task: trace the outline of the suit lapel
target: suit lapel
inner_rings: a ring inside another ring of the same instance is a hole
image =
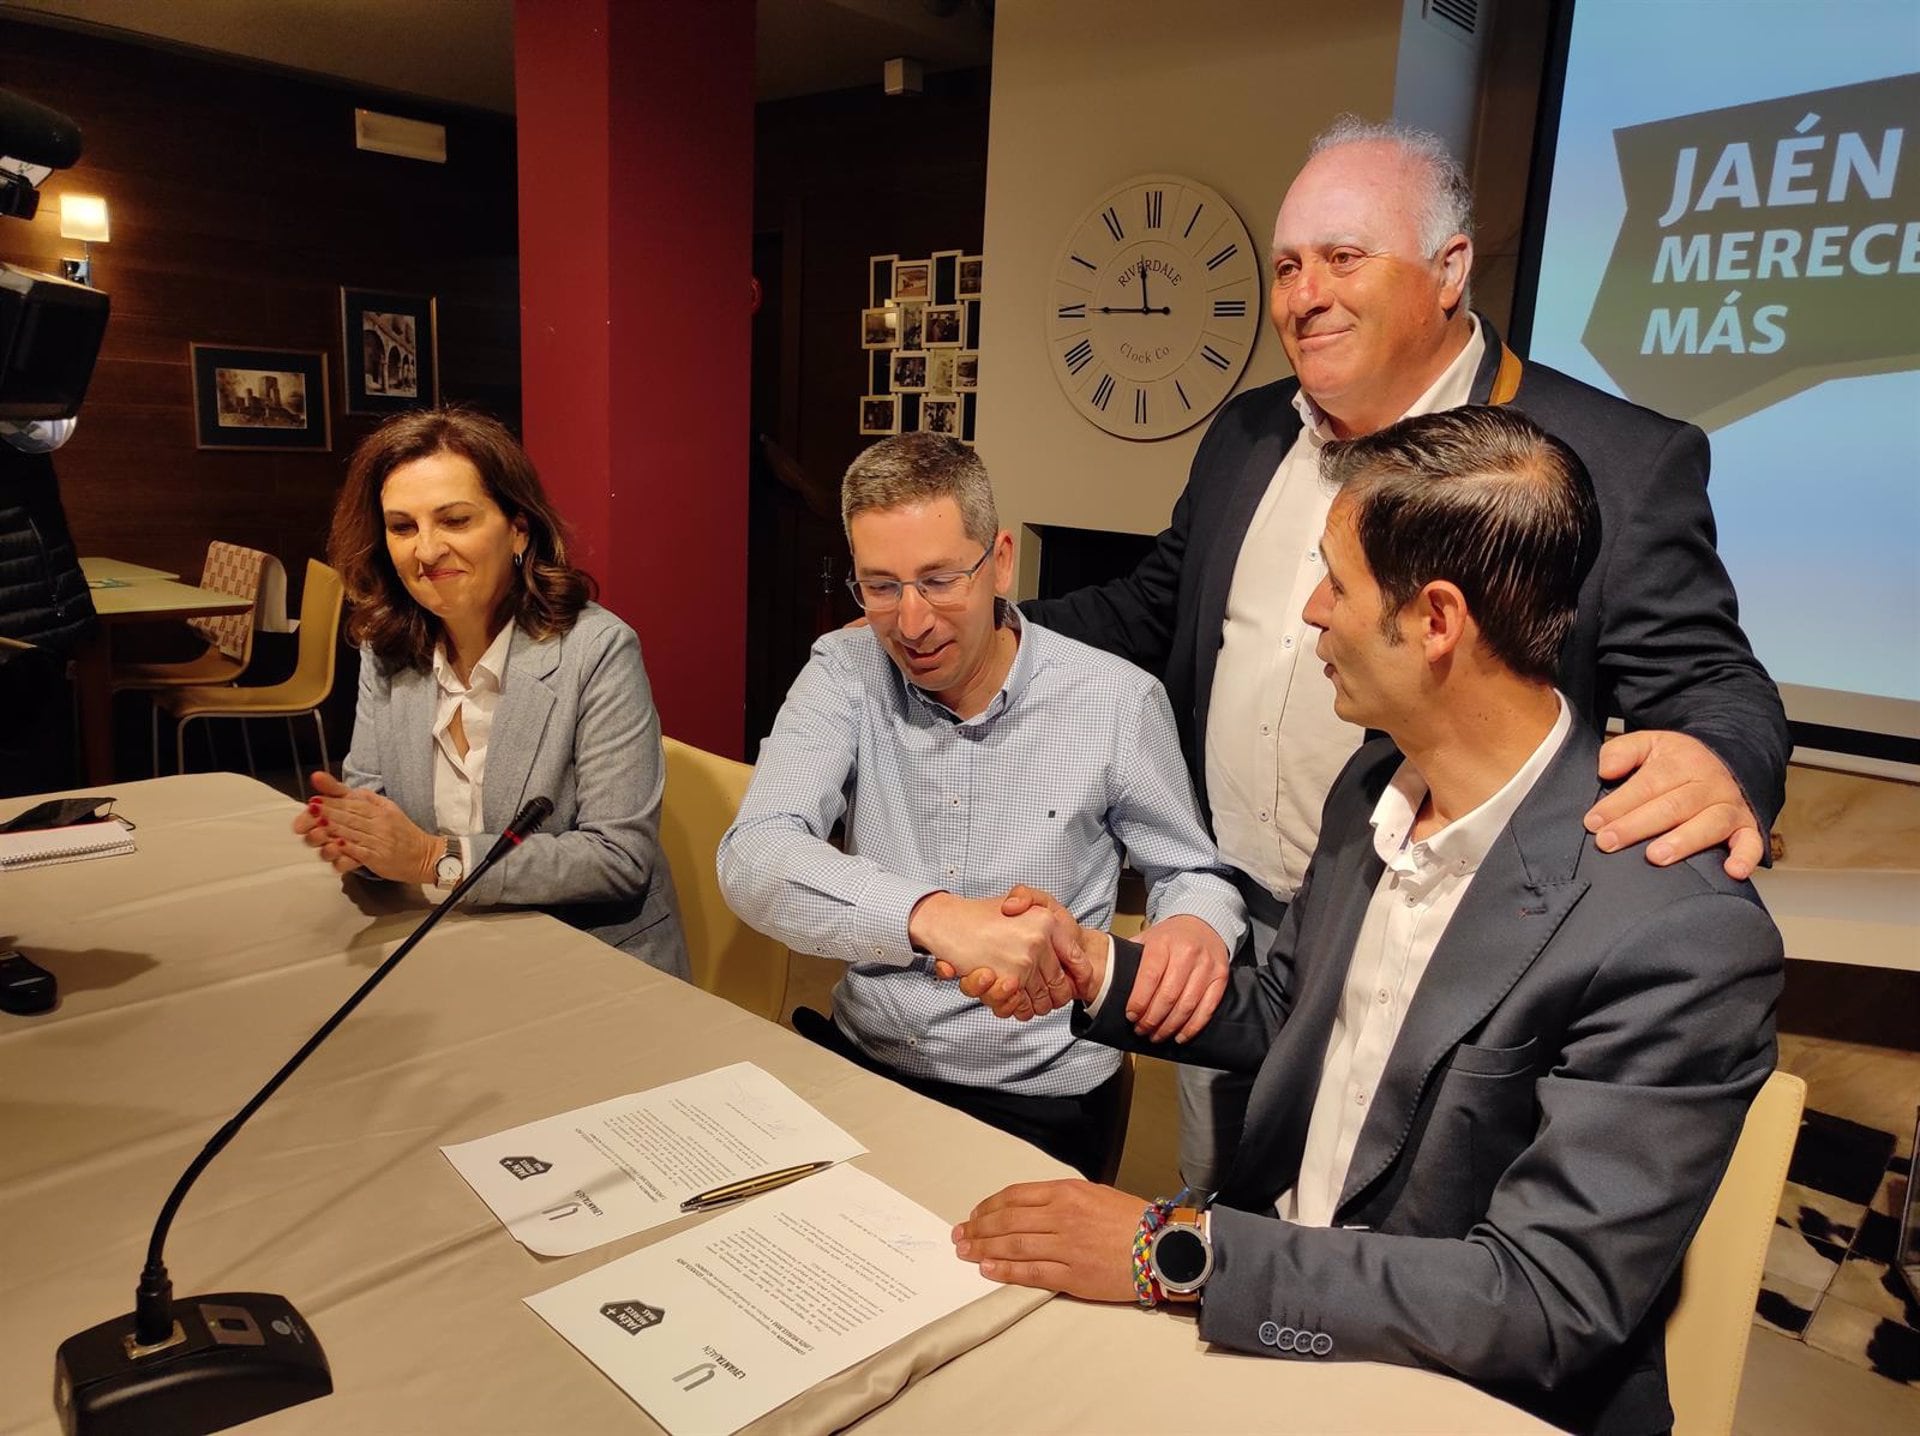
[[[1538,956],[1589,884],[1576,873],[1587,836],[1580,820],[1597,795],[1597,740],[1576,721],[1561,749],[1487,855],[1434,952],[1391,1053],[1351,1161],[1339,1205],[1341,1211],[1384,1172],[1400,1153],[1428,1082],[1457,1045],[1489,1016]]]
[[[519,810],[555,699],[549,681],[559,664],[563,640],[558,637],[537,641],[515,626],[499,704],[495,713],[488,746],[481,813],[487,832],[502,832]]]
[[[1318,854],[1310,912],[1297,938],[1294,968],[1298,989],[1294,1005],[1258,1074],[1250,1094],[1242,1142],[1221,1192],[1223,1202],[1250,1210],[1269,1208],[1278,1194],[1295,1184],[1331,1031],[1345,985],[1354,946],[1383,866],[1373,848],[1371,826],[1363,822],[1347,832],[1337,855]],[[1378,780],[1382,785],[1398,765],[1397,755],[1383,767]],[[1370,785],[1366,810],[1377,797],[1377,785]],[[1326,855],[1336,859],[1320,868]]]
[[[385,724],[392,746],[389,755],[387,738],[383,737],[382,755],[388,794],[414,822],[430,831],[437,830],[433,784],[435,741],[433,734],[439,688],[432,672],[407,667],[395,672],[390,683]],[[370,654],[364,654],[362,662],[375,662]]]
[[[1207,716],[1228,595],[1241,550],[1256,511],[1279,466],[1302,430],[1302,420],[1290,401],[1283,404],[1278,425],[1258,435],[1250,445],[1215,531],[1224,541],[1212,554],[1202,574],[1194,616],[1195,690],[1196,725],[1193,743],[1197,752],[1204,750]]]

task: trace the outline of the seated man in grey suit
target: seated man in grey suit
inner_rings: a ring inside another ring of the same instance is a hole
[[[1136,970],[1132,945],[1084,930],[1060,955],[1077,991],[1074,1030],[1116,1046],[1256,1073],[1244,1138],[1214,1200],[1180,1211],[1086,1183],[1026,1183],[987,1199],[954,1231],[958,1252],[992,1278],[1106,1300],[1197,1301],[1200,1335],[1219,1345],[1291,1359],[1349,1358],[1425,1366],[1464,1377],[1569,1429],[1632,1436],[1670,1427],[1662,1334],[1680,1262],[1730,1157],[1750,1101],[1775,1063],[1773,1009],[1783,973],[1780,937],[1747,882],[1730,879],[1717,852],[1658,868],[1634,846],[1605,853],[1581,821],[1597,796],[1595,733],[1576,720],[1552,675],[1598,535],[1593,492],[1577,456],[1516,410],[1473,407],[1417,417],[1327,449],[1323,473],[1339,488],[1322,537],[1328,571],[1306,606],[1343,720],[1390,735],[1363,746],[1333,785],[1306,880],[1265,963],[1240,970],[1208,1025],[1178,1050],[1138,1039],[1111,1004]],[[1004,1008],[1000,993],[973,977],[962,986]],[[1144,1227],[1149,1257],[1136,1265],[1129,1252]],[[1048,898],[1016,892],[1008,911]]]
[[[1197,1027],[1224,989],[1229,954],[1244,932],[1244,911],[1200,819],[1161,684],[1131,664],[1023,621],[1003,597],[1013,578],[1012,536],[999,526],[986,468],[967,445],[920,432],[877,442],[856,459],[843,482],[842,508],[854,565],[853,588],[871,623],[821,636],[762,747],[752,784],[717,856],[726,900],[746,922],[800,950],[847,962],[830,1021],[801,1009],[795,1027],[847,1057],[1027,1140],[1084,1172],[1098,1172],[1108,1155],[1108,1122],[1121,1086],[1117,1053],[1072,1039],[1048,913],[1002,914],[1002,895],[1016,882],[1049,887],[1078,920],[1103,925],[1112,913],[1123,852],[1147,878],[1154,927],[1144,934],[1149,984],[1168,999],[1136,1009],[1143,1028],[1166,1038]],[[1037,1016],[1026,1028],[1008,1030],[941,977],[978,971],[1006,979]],[[844,851],[829,840],[844,821]]]

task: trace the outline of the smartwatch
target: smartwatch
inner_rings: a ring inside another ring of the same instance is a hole
[[[1149,1268],[1163,1295],[1171,1302],[1197,1302],[1201,1288],[1211,1275],[1213,1258],[1206,1211],[1191,1207],[1175,1207],[1152,1237],[1149,1250]]]
[[[434,885],[441,890],[450,890],[458,886],[466,873],[459,837],[450,836],[445,839],[444,853],[437,859],[434,871]]]

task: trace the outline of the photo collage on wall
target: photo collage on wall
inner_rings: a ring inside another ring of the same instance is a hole
[[[979,370],[978,348],[984,259],[955,251],[937,251],[924,259],[903,259],[896,255],[871,256],[869,263],[869,305],[861,315],[861,342],[868,359],[868,389],[860,400],[859,434],[875,436],[917,431],[948,434],[970,445],[974,440]]]

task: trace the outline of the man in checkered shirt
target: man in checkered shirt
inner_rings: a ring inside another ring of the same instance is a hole
[[[795,1026],[857,1062],[1030,1141],[1089,1175],[1102,1170],[1121,1063],[1117,1053],[1072,1039],[1066,1006],[1070,992],[1053,955],[1051,913],[1003,914],[1003,894],[1022,883],[1056,894],[1079,924],[1103,927],[1112,913],[1123,855],[1148,880],[1147,957],[1126,1008],[1141,1033],[1179,1040],[1206,1024],[1225,986],[1228,957],[1245,932],[1245,912],[1198,814],[1167,698],[1158,681],[1126,662],[1022,620],[1004,597],[1013,579],[1012,537],[1000,528],[985,467],[967,445],[918,432],[880,441],[855,460],[843,484],[843,515],[854,562],[851,585],[870,622],[819,638],[762,748],[755,778],[717,859],[726,900],[745,921],[799,950],[847,962],[831,1021],[801,1009]],[[1003,1025],[946,979],[987,968],[1023,991],[1031,1022]],[[828,838],[844,822],[844,851]]]

